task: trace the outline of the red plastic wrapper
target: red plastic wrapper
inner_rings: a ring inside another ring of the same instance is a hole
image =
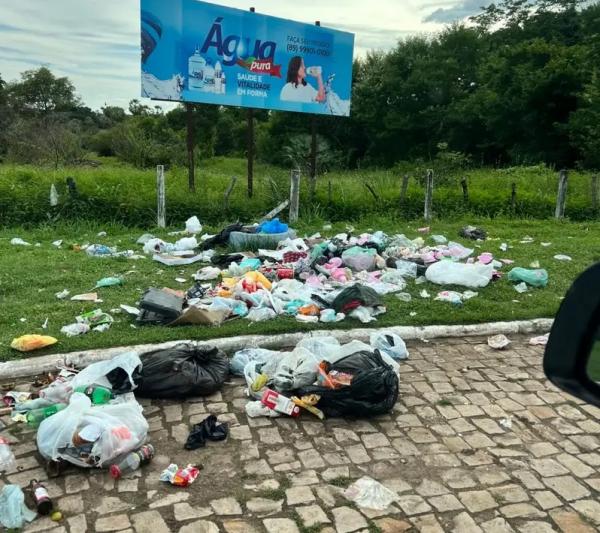
[[[180,468],[175,464],[171,464],[161,473],[160,480],[163,481],[170,482],[172,485],[186,487],[192,484],[198,476],[200,471],[199,467],[189,464],[184,468]]]

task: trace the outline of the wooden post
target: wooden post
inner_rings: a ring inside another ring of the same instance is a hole
[[[591,180],[591,185],[592,207],[594,212],[598,211],[600,200],[600,195],[599,178],[598,174],[593,174]]]
[[[297,222],[299,213],[299,204],[300,182],[300,169],[295,169],[291,171],[290,201],[289,218],[289,222],[292,224]]]
[[[564,218],[565,207],[566,203],[567,190],[568,174],[566,170],[561,170],[559,174],[559,183],[558,187],[557,200],[555,212],[555,218],[560,219]]]
[[[311,204],[314,202],[316,193],[317,164],[317,126],[316,115],[312,114],[311,117],[311,143],[310,158],[309,181],[309,196]],[[315,25],[320,27],[320,21],[315,21]]]
[[[402,205],[405,203],[409,181],[409,175],[405,173],[402,179],[402,183],[400,197],[400,204]]]
[[[247,192],[248,198],[253,198],[253,183],[254,149],[254,109],[250,108],[247,111]],[[255,8],[250,6],[250,12],[255,13]]]
[[[157,226],[160,228],[166,228],[166,219],[165,196],[165,184],[164,165],[158,165],[157,168]]]
[[[328,182],[328,204],[331,206],[333,202],[332,188],[332,184],[330,180]]]
[[[224,209],[227,210],[229,206],[229,198],[233,190],[237,180],[237,176],[233,176],[225,192],[224,197]]]
[[[514,215],[516,211],[516,202],[517,190],[517,186],[515,182],[514,181],[511,185],[511,213]]]
[[[433,185],[433,170],[427,170],[426,183],[425,203],[424,208],[424,219],[427,221],[431,220],[432,214],[431,209],[432,205]]]
[[[188,187],[190,192],[195,192],[195,170],[194,151],[195,145],[193,115],[193,104],[189,103],[185,104],[186,111],[187,133],[188,170]]]
[[[316,119],[315,115],[311,115],[311,140],[310,163],[309,190],[309,195],[311,204],[315,200],[316,186],[317,164],[317,128]]]
[[[461,185],[463,193],[463,201],[465,205],[469,203],[468,183],[466,177],[461,178]]]
[[[265,221],[270,220],[277,215],[286,208],[290,204],[289,200],[285,200],[282,202],[276,207],[261,218],[261,222]]]

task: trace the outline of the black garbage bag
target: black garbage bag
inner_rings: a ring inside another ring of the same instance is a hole
[[[143,365],[138,384],[135,392],[137,396],[152,398],[181,398],[193,396],[204,396],[212,394],[221,388],[229,373],[229,360],[226,354],[217,348],[209,346],[196,346],[192,344],[183,343],[171,348],[144,353],[140,357]]]
[[[476,240],[486,240],[487,236],[486,231],[481,228],[479,228],[472,226],[465,226],[460,230],[459,235],[465,238]]]
[[[217,417],[213,414],[211,414],[201,422],[193,426],[187,439],[184,447],[188,450],[193,450],[205,446],[207,441],[222,441],[227,438],[229,431],[228,422],[217,424]]]
[[[372,288],[357,283],[354,285],[343,290],[332,302],[331,307],[337,312],[342,312],[346,313],[360,306],[371,307],[375,307],[383,305],[383,301],[380,295]]]
[[[330,366],[329,371],[335,370],[353,375],[350,385],[340,387],[336,389],[320,386],[305,387],[296,394],[302,396],[309,394],[319,395],[320,399],[316,406],[323,411],[327,417],[336,417],[343,416],[357,418],[372,417],[390,412],[396,403],[399,391],[399,383],[398,378],[392,367],[385,363],[379,351],[374,352],[360,351],[345,357]]]
[[[218,234],[202,242],[199,247],[202,250],[208,250],[215,247],[219,245],[227,245],[229,241],[229,237],[232,232],[239,231],[244,231],[244,225],[238,222],[230,225],[221,230]]]

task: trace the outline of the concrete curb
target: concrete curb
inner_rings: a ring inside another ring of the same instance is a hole
[[[304,337],[332,336],[342,343],[358,340],[368,343],[371,333],[379,331],[393,332],[405,340],[497,335],[544,333],[549,332],[554,319],[535,319],[523,321],[501,322],[467,325],[438,325],[418,327],[404,326],[381,328],[363,328],[348,330],[324,330],[276,335],[258,335],[240,336],[202,341],[174,341],[158,344],[149,344],[48,355],[17,361],[0,362],[0,379],[10,379],[32,376],[53,371],[60,365],[73,366],[82,368],[94,362],[105,360],[125,351],[135,351],[140,353],[152,350],[168,348],[183,342],[195,342],[199,345],[209,345],[216,346],[229,354],[247,347],[260,347],[270,349],[283,349],[293,347]]]

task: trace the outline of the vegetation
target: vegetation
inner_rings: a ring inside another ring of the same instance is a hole
[[[0,318],[0,359],[27,357],[8,348],[12,339],[27,333],[46,333],[59,339],[59,344],[32,355],[183,339],[206,339],[244,334],[277,334],[325,327],[299,323],[292,318],[282,317],[271,321],[253,324],[245,320],[234,320],[218,328],[202,327],[132,327],[133,320],[123,313],[113,312],[116,321],[108,331],[70,338],[60,333],[61,326],[74,322],[76,316],[98,307],[108,312],[124,304],[135,305],[143,291],[150,286],[186,289],[198,265],[168,268],[147,258],[138,260],[89,258],[85,253],[71,250],[70,244],[103,243],[126,249],[141,250],[134,242],[142,232],[114,225],[102,226],[79,223],[75,225],[49,225],[30,230],[14,228],[0,230],[0,297],[3,303]],[[373,327],[459,323],[463,324],[554,316],[563,297],[575,277],[588,266],[600,260],[600,222],[580,223],[499,219],[494,221],[469,218],[452,222],[434,222],[431,233],[441,233],[464,243],[457,231],[466,223],[479,224],[489,232],[490,239],[478,247],[477,252],[489,251],[501,258],[515,259],[515,266],[527,267],[536,259],[549,273],[549,285],[543,289],[534,289],[519,295],[505,278],[478,291],[479,295],[459,307],[432,299],[443,288],[428,283],[421,285],[409,284],[407,289],[412,295],[412,302],[405,303],[392,296],[384,297],[388,312],[369,325]],[[423,222],[403,223],[392,217],[372,217],[356,223],[356,232],[381,229],[390,233],[404,232],[411,237],[417,236],[416,228]],[[123,276],[124,286],[98,289],[103,302],[96,304],[57,299],[54,294],[68,288],[72,295],[90,291],[99,279],[108,276]],[[318,231],[330,236],[345,229],[346,223],[334,224],[331,230],[323,230],[323,221],[314,220],[298,227],[302,234]],[[360,325],[356,320],[349,319],[326,327],[349,329]],[[10,245],[12,237],[20,237],[33,244],[28,247]],[[567,254],[574,259],[568,262],[552,259],[557,254]],[[513,247],[503,254],[498,250],[503,241]],[[536,240],[531,244],[520,243],[527,234]],[[425,300],[418,295],[425,288],[432,297]],[[58,239],[65,240],[60,249],[50,243]],[[167,231],[155,231],[158,236],[168,239]],[[188,283],[180,284],[174,278],[187,278]],[[108,232],[106,237],[96,236],[100,230]],[[548,247],[541,246],[540,242],[552,242]],[[48,329],[41,328],[48,317]]]
[[[600,4],[579,0],[504,0],[488,6],[467,23],[451,25],[438,34],[403,38],[390,52],[372,52],[354,63],[352,116],[348,118],[317,116],[319,172],[339,168],[391,167],[404,161],[418,161],[423,165],[444,168],[449,162],[456,166],[507,166],[541,164],[556,167],[600,169],[600,78],[598,60],[600,53]],[[187,116],[182,106],[167,113],[133,99],[127,111],[110,105],[94,112],[81,102],[68,78],[57,78],[44,67],[22,73],[21,79],[5,83],[0,77],[0,157],[10,162],[49,164],[56,167],[85,159],[90,152],[115,157],[144,169],[159,163],[174,166],[186,163],[185,125]],[[255,111],[257,156],[263,162],[279,166],[302,165],[306,163],[311,116],[305,114]],[[224,156],[243,157],[247,147],[247,115],[246,110],[197,104],[192,114],[198,157]]]
[[[99,166],[74,166],[51,170],[33,166],[13,165],[0,165],[0,225],[29,225],[55,221],[89,220],[104,223],[115,222],[131,226],[146,227],[155,220],[156,204],[156,179],[154,170],[141,170],[105,157]],[[468,170],[452,169],[444,162],[446,170],[436,175],[433,202],[434,215],[439,218],[463,216],[467,213],[487,217],[517,217],[546,218],[553,215],[556,201],[557,173],[542,166]],[[253,199],[247,198],[244,184],[238,180],[225,207],[225,193],[233,176],[243,177],[246,167],[245,159],[214,158],[201,161],[197,174],[199,194],[191,195],[187,192],[187,170],[177,166],[166,173],[167,218],[171,225],[181,224],[193,212],[205,223],[220,224],[225,220],[253,221],[289,197],[289,171],[265,164],[257,164]],[[301,217],[308,221],[318,218],[334,221],[356,221],[367,216],[387,214],[405,220],[419,218],[423,212],[424,190],[420,179],[425,169],[417,165],[403,165],[387,170],[333,171],[317,178],[316,200],[309,202],[308,180],[303,177],[301,191]],[[570,172],[566,215],[573,220],[586,220],[597,216],[590,197],[591,175],[583,172]],[[56,207],[49,206],[49,194],[52,183],[56,186],[60,201]],[[410,177],[406,198],[400,202],[402,176],[407,173]],[[465,204],[460,181],[464,175],[467,179],[470,200]],[[511,183],[517,184],[514,211],[511,204]],[[75,178],[76,192],[66,185],[67,177]]]

